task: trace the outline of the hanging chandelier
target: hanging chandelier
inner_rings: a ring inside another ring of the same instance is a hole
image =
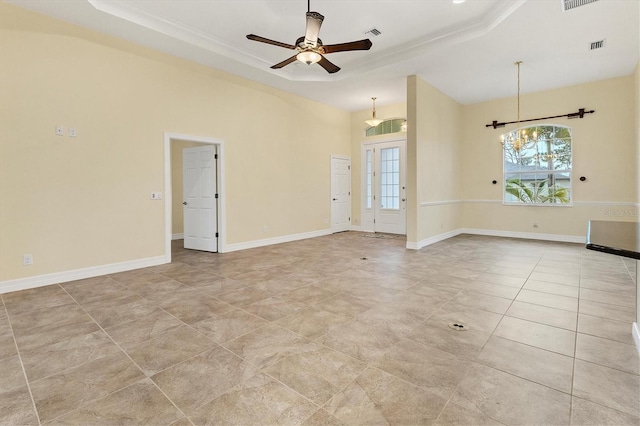
[[[548,161],[557,159],[559,157],[557,153],[538,153],[533,156],[533,157],[536,161],[540,161],[541,160],[545,162],[549,162]]]
[[[375,103],[376,97],[372,97],[373,104],[373,108],[372,117],[371,119],[365,121],[366,124],[372,127],[374,127],[378,125],[384,121],[385,120],[378,119],[376,118],[376,114]]]
[[[517,113],[516,130],[501,136],[501,143],[506,149],[507,144],[511,146],[515,152],[520,152],[528,143],[537,141],[537,133],[535,130],[530,137],[529,133],[524,129],[520,130],[520,66],[523,61],[518,61],[513,64],[517,66]]]

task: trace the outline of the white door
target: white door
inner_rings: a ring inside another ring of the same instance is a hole
[[[364,196],[363,211],[363,229],[371,231],[406,235],[406,211],[405,148],[406,144],[404,140],[379,143],[364,147],[363,155],[364,167],[363,192]]]
[[[351,163],[349,158],[331,157],[331,164],[331,229],[333,233],[350,230],[351,202]]]
[[[217,182],[216,145],[207,145],[193,148],[184,148],[183,153],[183,166],[184,248],[213,252],[217,252]]]

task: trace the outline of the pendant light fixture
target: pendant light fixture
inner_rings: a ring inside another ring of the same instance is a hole
[[[371,127],[374,127],[378,125],[384,121],[385,120],[378,119],[376,118],[376,114],[375,103],[376,97],[372,97],[373,105],[372,119],[366,120],[365,123]]]
[[[515,152],[519,152],[530,142],[537,142],[537,132],[533,131],[532,137],[530,137],[526,130],[520,130],[520,66],[523,61],[518,61],[513,64],[517,66],[517,113],[516,130],[506,135],[502,135],[501,142],[503,145],[507,144],[511,146]]]

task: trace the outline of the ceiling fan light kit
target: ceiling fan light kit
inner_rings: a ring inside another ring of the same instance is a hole
[[[319,54],[313,51],[309,50],[310,51],[303,51],[299,53],[296,55],[296,59],[301,62],[305,63],[308,65],[319,62],[322,58],[323,57]]]
[[[325,58],[325,55],[330,53],[351,51],[358,50],[369,50],[372,45],[371,41],[367,39],[344,43],[329,45],[324,45],[318,36],[324,17],[324,16],[317,12],[310,11],[310,2],[308,1],[308,10],[306,14],[306,31],[304,36],[297,39],[295,44],[288,44],[258,36],[254,34],[250,34],[245,37],[250,40],[260,42],[298,51],[297,54],[277,64],[270,67],[273,69],[279,69],[292,63],[297,60],[308,65],[317,63],[321,66],[329,73],[339,72],[340,68]]]

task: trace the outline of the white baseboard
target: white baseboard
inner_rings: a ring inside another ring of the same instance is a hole
[[[184,233],[175,233],[177,234],[172,234],[171,240],[179,240],[184,239]]]
[[[574,236],[568,235],[546,234],[530,233],[510,231],[504,231],[487,229],[469,228],[460,228],[430,237],[417,242],[406,242],[406,249],[418,250],[427,246],[456,236],[462,234],[466,234],[491,236],[511,238],[528,239],[575,243],[580,243],[584,244],[586,241],[586,236]]]
[[[11,280],[0,281],[0,294],[65,282],[82,279],[153,266],[168,263],[165,255],[154,257],[91,267]],[[528,233],[469,228],[462,228],[427,238],[417,242],[406,242],[406,248],[416,250],[446,239],[451,238],[464,233],[468,234],[527,239],[531,239],[577,243],[585,243],[585,237],[564,235]],[[230,252],[324,236],[332,234],[330,229],[321,230],[232,244],[225,246],[224,252]],[[640,349],[640,341],[637,324],[634,324],[634,337]],[[172,237],[182,234],[173,234]]]
[[[359,225],[351,225],[350,230],[351,231],[361,232],[362,231],[362,227]]]
[[[407,249],[419,250],[420,249],[430,245],[456,236],[461,233],[459,229],[455,230],[444,233],[424,239],[418,242],[411,242],[407,241],[406,246]]]
[[[254,248],[278,244],[323,236],[330,235],[332,234],[331,229],[323,229],[325,230],[313,231],[304,233],[294,234],[271,238],[231,244],[227,244],[223,252],[230,252]]]
[[[639,327],[638,322],[634,322],[632,325],[632,333],[636,347],[637,350],[640,356],[640,331]]]
[[[558,235],[560,234],[545,234],[521,232],[485,229],[471,228],[459,228],[459,234],[467,234],[491,236],[512,238],[529,239],[551,241],[575,243],[579,243],[586,244],[586,236]]]
[[[78,269],[24,278],[10,280],[0,281],[0,294],[23,290],[66,282],[126,271],[148,267],[167,263],[165,255],[154,257],[122,262]]]

